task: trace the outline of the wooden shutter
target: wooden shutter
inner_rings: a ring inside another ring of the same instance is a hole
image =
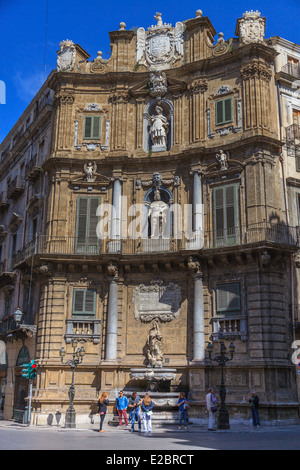
[[[220,101],[216,102],[216,125],[222,124],[223,122],[223,101]]]
[[[240,283],[231,283],[229,284],[217,285],[216,291],[217,305],[217,314],[237,314],[241,313],[240,289]]]
[[[224,100],[224,122],[228,122],[232,121],[232,99],[230,98]]]
[[[92,289],[74,289],[73,294],[73,303],[72,316],[95,316],[96,308],[96,290]]]
[[[231,122],[233,118],[232,115],[232,98],[226,98],[228,99],[221,100],[216,102],[215,112],[216,114],[216,125],[220,125],[229,122]]]
[[[84,139],[88,139],[92,137],[92,117],[85,117],[84,122]]]
[[[77,215],[76,238],[75,249],[77,253],[90,254],[99,254],[99,245],[100,241],[97,237],[96,229],[98,222],[98,217],[96,216],[96,212],[99,205],[100,205],[101,199],[97,197],[79,197],[77,200]]]
[[[228,185],[214,189],[213,196],[213,206],[214,228],[214,238],[216,246],[221,246],[229,244],[233,244],[237,242],[238,230],[238,208],[237,185]]]
[[[99,116],[85,116],[84,121],[84,134],[83,138],[86,139],[100,139],[101,135],[101,117]]]

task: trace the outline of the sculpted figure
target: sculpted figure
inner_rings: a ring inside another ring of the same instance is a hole
[[[166,203],[161,200],[160,192],[159,189],[156,189],[154,195],[154,200],[150,206],[149,217],[151,221],[151,238],[158,238],[163,235],[168,236],[169,218],[169,207]]]
[[[147,353],[148,365],[152,367],[162,367],[163,356],[162,351],[162,335],[159,329],[157,320],[153,320],[153,325],[148,335],[147,342]]]
[[[167,119],[163,114],[163,110],[160,106],[156,106],[155,110],[157,114],[153,116],[151,116],[150,121],[151,126],[150,131],[151,141],[155,150],[155,146],[160,148],[162,150],[166,150],[167,144],[167,137],[168,129],[169,125]]]

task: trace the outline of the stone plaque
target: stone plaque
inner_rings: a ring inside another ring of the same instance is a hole
[[[171,282],[165,286],[162,280],[158,281],[153,281],[148,284],[141,284],[134,288],[133,298],[135,318],[144,322],[149,322],[154,319],[158,319],[163,322],[168,322],[178,317],[181,298],[181,291],[180,286]]]

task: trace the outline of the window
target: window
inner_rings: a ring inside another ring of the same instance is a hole
[[[30,325],[34,324],[34,308],[32,295],[33,293],[33,286],[32,285],[24,287],[23,294],[23,305],[24,323],[28,325]]]
[[[230,122],[233,120],[232,105],[232,98],[228,98],[226,99],[220,100],[215,103],[215,108],[216,124],[217,126],[223,124]]]
[[[85,116],[84,119],[84,126],[83,139],[97,139],[99,140],[101,136],[101,120],[100,116]]]
[[[101,199],[97,197],[78,197],[77,202],[76,227],[76,242],[75,249],[76,253],[89,254],[98,254],[99,252],[100,241],[97,237],[96,230],[99,218],[96,216],[96,212],[99,205],[100,205]]]
[[[96,310],[96,289],[74,289],[73,294],[73,301],[72,316],[83,316],[94,317]]]
[[[232,315],[241,314],[241,302],[240,287],[240,283],[236,283],[224,284],[216,286],[216,291],[217,315]]]
[[[217,246],[221,246],[234,244],[238,242],[239,229],[238,210],[238,193],[237,185],[227,185],[213,189],[213,207],[214,229],[214,241]]]
[[[9,293],[5,295],[4,302],[4,317],[5,317],[9,316],[12,312],[12,293]]]

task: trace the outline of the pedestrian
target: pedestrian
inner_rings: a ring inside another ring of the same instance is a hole
[[[138,423],[138,428],[140,433],[141,431],[141,413],[140,406],[142,402],[142,400],[138,394],[136,393],[138,392],[133,392],[131,397],[129,398],[128,407],[131,411],[130,415],[131,419],[131,432],[134,432],[134,426],[136,420]]]
[[[152,414],[153,402],[150,397],[148,393],[146,393],[142,401],[141,408],[142,408],[143,416],[143,432],[153,433],[152,432]]]
[[[121,391],[119,392],[119,396],[116,400],[116,406],[119,418],[119,426],[122,426],[122,416],[124,416],[126,427],[128,427],[128,419],[126,409],[127,411],[128,404],[128,400],[126,396],[124,395],[123,391]]]
[[[252,390],[251,395],[249,399],[250,406],[253,425],[255,427],[260,427],[260,422],[258,408],[259,410],[259,398],[254,390]]]
[[[215,431],[215,414],[217,410],[217,405],[216,398],[213,392],[213,388],[209,388],[208,392],[206,396],[206,406],[209,417],[208,424],[208,430],[211,431]]]
[[[107,413],[107,405],[109,405],[109,403],[108,396],[106,392],[103,392],[100,398],[100,395],[97,404],[98,408],[98,412],[100,416],[100,428],[99,432],[104,432],[103,427],[103,425],[106,413]]]
[[[187,429],[187,425],[188,413],[189,403],[186,397],[184,392],[181,392],[179,396],[177,406],[179,406],[179,424],[178,429],[182,429],[181,428],[182,421],[184,421],[184,425],[185,429]]]

